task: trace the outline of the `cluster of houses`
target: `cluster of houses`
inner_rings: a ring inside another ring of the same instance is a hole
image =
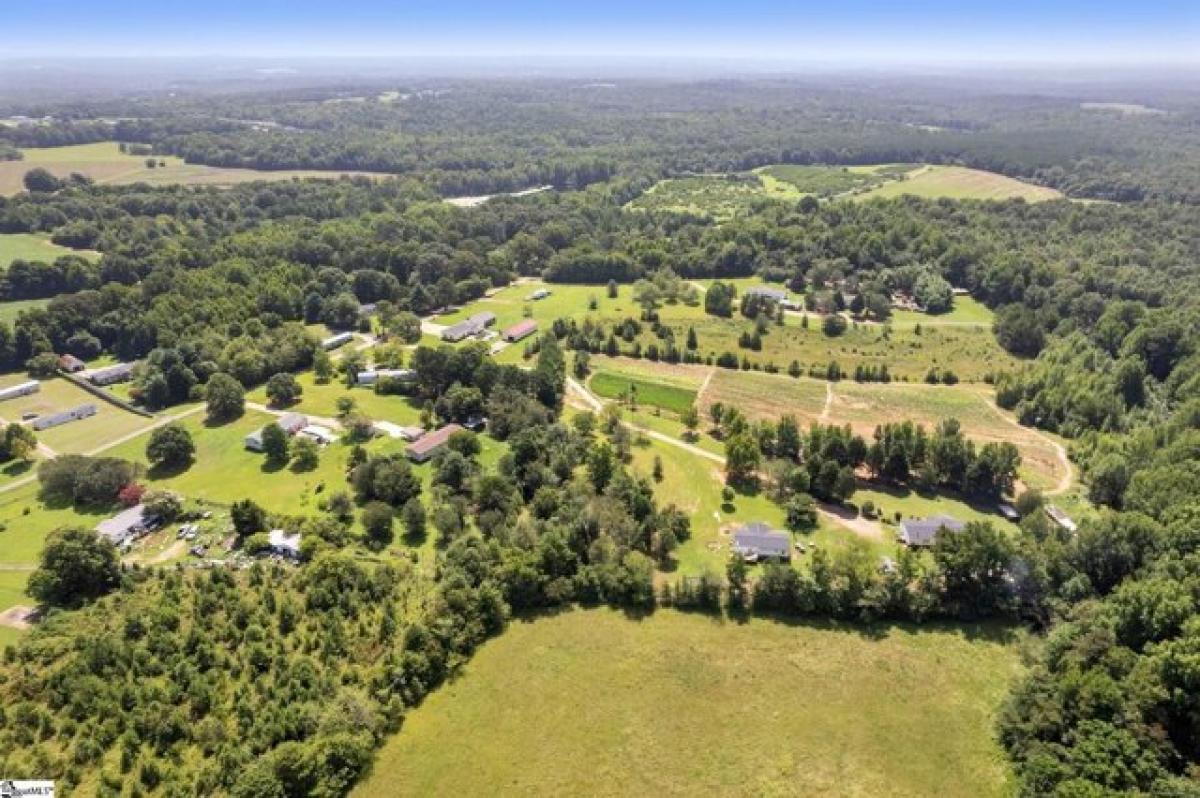
[[[286,413],[277,418],[275,423],[290,437],[303,436],[321,445],[327,445],[338,439],[337,433],[326,427],[309,423],[307,416],[299,413]],[[257,452],[263,452],[263,427],[249,434],[244,439],[244,445],[246,449]]]
[[[481,336],[487,329],[495,324],[497,318],[493,312],[485,311],[474,314],[465,320],[446,327],[441,334],[442,340],[453,343],[461,341],[469,337]]]

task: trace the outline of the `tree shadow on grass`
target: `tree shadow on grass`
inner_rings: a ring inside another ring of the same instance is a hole
[[[153,466],[147,470],[146,475],[149,479],[154,481],[167,479],[178,476],[188,470],[194,463],[194,459],[189,458],[186,462],[170,464],[160,463]]]
[[[272,474],[277,473],[282,470],[287,466],[287,461],[278,462],[267,459],[264,460],[260,467],[260,471],[266,474]]]
[[[5,476],[12,477],[16,477],[29,473],[33,467],[32,461],[16,460],[7,464],[0,470]]]

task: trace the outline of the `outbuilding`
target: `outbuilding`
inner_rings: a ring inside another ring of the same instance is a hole
[[[58,360],[58,365],[61,370],[68,373],[75,373],[86,369],[86,363],[79,358],[71,354],[62,354]]]
[[[523,339],[535,333],[538,328],[538,322],[532,319],[526,319],[505,329],[502,333],[502,338],[506,341],[512,343]]]

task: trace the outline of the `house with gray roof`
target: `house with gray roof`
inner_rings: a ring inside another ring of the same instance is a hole
[[[97,524],[96,531],[115,545],[120,546],[141,536],[159,524],[159,518],[147,512],[144,505],[139,504],[124,510],[116,515]]]
[[[965,528],[965,523],[944,514],[923,519],[911,519],[901,522],[898,537],[899,541],[908,547],[928,547],[933,545],[937,537],[943,530],[956,533]]]
[[[732,550],[748,561],[772,560],[789,561],[791,557],[790,536],[785,532],[774,530],[764,522],[749,522],[734,532]]]
[[[441,334],[443,340],[449,342],[457,342],[469,337],[481,334],[489,327],[495,324],[496,320],[495,314],[489,311],[484,311],[473,315],[467,319],[445,328]]]
[[[756,286],[748,289],[744,292],[746,296],[756,296],[767,299],[777,303],[780,303],[788,299],[788,294],[785,290],[773,288],[766,286]]]
[[[120,363],[115,365],[94,370],[86,373],[86,378],[96,386],[105,386],[132,379],[135,363]]]

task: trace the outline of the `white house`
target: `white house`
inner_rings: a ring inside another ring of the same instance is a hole
[[[325,339],[321,343],[323,349],[327,350],[332,350],[340,347],[352,341],[354,337],[351,332],[342,332]]]
[[[6,400],[35,393],[40,390],[40,384],[37,380],[32,380],[8,387],[0,389],[0,401]]]
[[[281,529],[271,529],[268,534],[269,547],[273,553],[295,560],[300,559],[300,551],[301,537],[300,533],[289,534]]]

